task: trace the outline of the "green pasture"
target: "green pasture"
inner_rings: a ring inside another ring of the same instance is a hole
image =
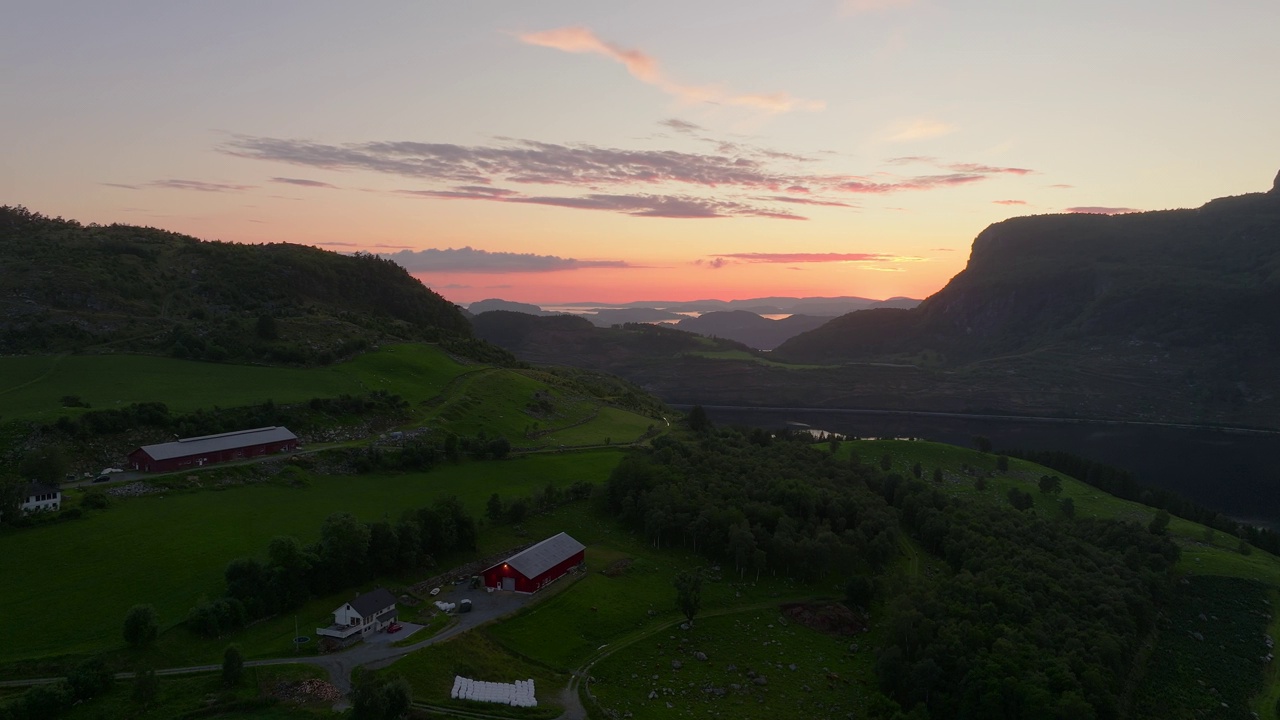
[[[298,681],[311,678],[328,679],[321,668],[300,665],[244,668],[244,677],[240,686],[228,690],[222,685],[220,673],[161,677],[155,702],[144,709],[131,699],[133,680],[118,680],[107,694],[74,707],[62,717],[68,720],[93,720],[99,718],[133,718],[137,720],[166,720],[205,709],[207,697],[215,696],[220,704],[257,699],[271,692],[278,683]],[[253,709],[238,709],[220,713],[211,711],[198,716],[207,718],[248,718],[254,720],[266,720],[332,717],[331,704],[317,702],[299,706],[284,703]]]
[[[774,608],[704,618],[687,631],[675,627],[655,633],[592,667],[591,691],[601,708],[641,720],[713,715],[766,720],[782,717],[863,717],[861,683],[875,683],[870,661],[875,648],[861,646],[858,653],[849,652],[850,642],[865,642],[865,635],[852,638],[825,635],[788,620]],[[764,677],[767,684],[757,686],[748,671]],[[695,652],[705,653],[706,661],[696,660]]]
[[[568,677],[512,655],[481,633],[470,632],[463,635],[413,653],[378,674],[402,675],[412,686],[414,701],[483,713],[518,718],[556,718],[564,711],[558,696],[568,682]],[[508,683],[518,680],[534,679],[538,708],[514,708],[488,703],[452,699],[450,695],[455,675],[477,680]]]
[[[1134,521],[1146,526],[1155,515],[1157,510],[1132,501],[1117,498],[1062,473],[1016,458],[1009,458],[1009,471],[1002,473],[997,472],[997,456],[955,446],[919,441],[876,440],[843,442],[839,451],[843,456],[856,451],[862,463],[878,466],[883,455],[888,452],[893,460],[892,471],[910,478],[912,466],[918,462],[922,465],[924,481],[930,484],[934,467],[944,468],[943,489],[956,494],[985,497],[994,502],[1007,503],[1006,494],[1010,488],[1017,487],[1031,494],[1035,502],[1034,511],[1045,517],[1061,517],[1058,504],[1062,498],[1072,498],[1077,517],[1091,517]],[[1181,518],[1172,517],[1166,532],[1183,549],[1178,568],[1184,572],[1200,575],[1215,575],[1257,579],[1280,588],[1280,559],[1255,548],[1248,556],[1238,552],[1239,543],[1236,538]],[[1038,482],[1042,475],[1055,475],[1062,479],[1062,493],[1054,495],[1040,493]],[[985,478],[986,490],[976,489],[976,476],[960,473],[960,467],[967,464],[971,468],[997,475]]]
[[[56,618],[56,622],[13,623],[0,650],[0,664],[22,659],[102,651],[122,645],[121,624],[129,607],[138,602],[156,605],[163,629],[178,624],[201,596],[216,597],[222,592],[222,572],[231,558],[264,553],[267,542],[276,535],[295,535],[306,543],[315,540],[322,520],[332,512],[348,511],[363,519],[397,518],[403,510],[420,507],[446,495],[457,495],[474,516],[483,516],[484,503],[493,491],[507,497],[526,495],[552,484],[561,489],[579,481],[601,483],[622,456],[616,449],[576,453],[531,455],[508,460],[443,466],[428,473],[314,477],[303,488],[269,483],[195,492],[166,492],[120,501],[105,511],[91,511],[79,520],[42,526],[0,536],[0,577],[23,581],[0,583],[0,604],[5,617]],[[68,504],[78,502],[78,493],[70,494]]]
[[[538,442],[554,445],[576,446],[606,444],[625,444],[635,442],[651,427],[666,429],[663,421],[641,415],[625,410],[606,406],[599,409],[589,422],[560,430],[538,438]]]
[[[179,413],[212,406],[230,407],[260,403],[270,398],[279,404],[383,389],[415,402],[437,396],[451,380],[471,370],[431,345],[391,345],[328,368],[296,368],[219,364],[143,355],[81,355],[0,357],[0,405],[4,419],[50,420],[64,414],[83,411],[62,408],[61,397],[76,395],[96,409],[107,409],[140,402],[163,402]]]
[[[782,362],[763,357],[741,350],[703,350],[687,353],[694,356],[717,360],[737,361],[754,363],[770,367],[796,370],[829,368],[837,366],[831,365],[797,364]]]
[[[711,561],[681,549],[654,549],[611,521],[592,516],[568,514],[578,510],[572,509],[534,518],[525,528],[531,538],[566,530],[586,546],[587,574],[565,591],[541,601],[512,618],[495,625],[488,632],[497,641],[518,654],[563,672],[578,667],[603,646],[678,619],[672,580],[679,571],[712,565]],[[764,575],[757,584],[751,574],[741,580],[731,568],[723,568],[721,579],[705,581],[702,592],[702,608],[705,613],[764,602],[770,604],[790,598],[820,595],[839,596],[836,586],[802,585],[790,579]],[[600,572],[620,561],[630,561],[630,567],[614,578]],[[496,533],[491,541],[500,546],[510,546],[510,541]]]
[[[495,368],[490,368],[465,377],[450,390],[450,394],[431,415],[458,433],[472,435],[482,430],[491,436],[500,434],[521,445],[526,432],[537,422],[545,429],[568,426],[590,419],[598,404],[589,398],[570,396],[518,371]],[[550,393],[554,413],[543,420],[536,419],[527,412],[536,392]]]

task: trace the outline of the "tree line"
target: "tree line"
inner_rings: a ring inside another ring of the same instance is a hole
[[[433,565],[437,556],[457,551],[472,550],[476,547],[477,525],[455,496],[418,509],[405,511],[398,521],[361,522],[348,512],[335,513],[324,519],[317,542],[305,545],[293,536],[280,536],[270,540],[264,557],[251,556],[233,559],[225,569],[226,594],[213,600],[203,599],[189,611],[186,623],[191,632],[207,637],[223,636],[250,621],[299,608],[312,597],[321,596],[383,576]]]

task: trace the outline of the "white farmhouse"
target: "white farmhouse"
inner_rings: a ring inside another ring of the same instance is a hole
[[[56,511],[60,509],[63,495],[59,489],[38,483],[29,483],[23,491],[21,508],[24,513],[30,513],[48,511]]]
[[[386,589],[379,588],[355,598],[333,611],[334,623],[326,628],[317,628],[317,635],[337,640],[340,644],[345,645],[358,641],[370,633],[379,631],[396,621],[397,614],[395,597]]]

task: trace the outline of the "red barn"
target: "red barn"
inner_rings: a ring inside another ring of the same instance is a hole
[[[143,446],[130,453],[129,458],[132,469],[150,472],[177,470],[295,450],[298,445],[298,437],[285,427],[266,427],[256,429],[181,439],[174,442]]]
[[[483,571],[485,587],[526,593],[533,593],[554,581],[576,566],[584,562],[585,547],[564,532],[542,541]]]

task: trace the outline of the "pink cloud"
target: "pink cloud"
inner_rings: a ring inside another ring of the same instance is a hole
[[[1027,205],[1026,201],[1020,200],[999,200],[991,201],[995,204],[1001,205],[1016,206]]]
[[[325,182],[306,179],[282,177],[273,177],[270,181],[276,183],[287,184],[304,187],[330,189],[339,189],[335,185]]]
[[[1079,206],[1067,208],[1063,212],[1078,214],[1092,214],[1111,215],[1141,212],[1141,210],[1132,208],[1120,207],[1088,206]]]
[[[976,174],[951,174],[949,175],[920,176],[884,182],[880,182],[860,177],[849,178],[835,185],[833,189],[840,191],[859,194],[882,194],[910,190],[923,190],[974,183],[986,179],[986,175]]]
[[[538,32],[521,34],[518,39],[527,44],[569,52],[601,55],[623,65],[632,76],[688,103],[714,103],[747,107],[772,113],[782,113],[797,110],[817,111],[825,108],[825,102],[796,98],[785,92],[732,94],[714,85],[699,86],[683,84],[673,81],[664,73],[655,59],[640,50],[624,48],[601,40],[588,27],[572,26]]]
[[[825,200],[803,197],[792,197],[775,195],[753,198],[757,200],[820,206],[843,207],[857,207],[847,203],[830,200]]]
[[[994,166],[974,163],[955,163],[944,166],[947,168],[956,172],[987,174],[1001,174],[1024,175],[1032,173],[1033,171],[1025,168],[1005,167]]]

